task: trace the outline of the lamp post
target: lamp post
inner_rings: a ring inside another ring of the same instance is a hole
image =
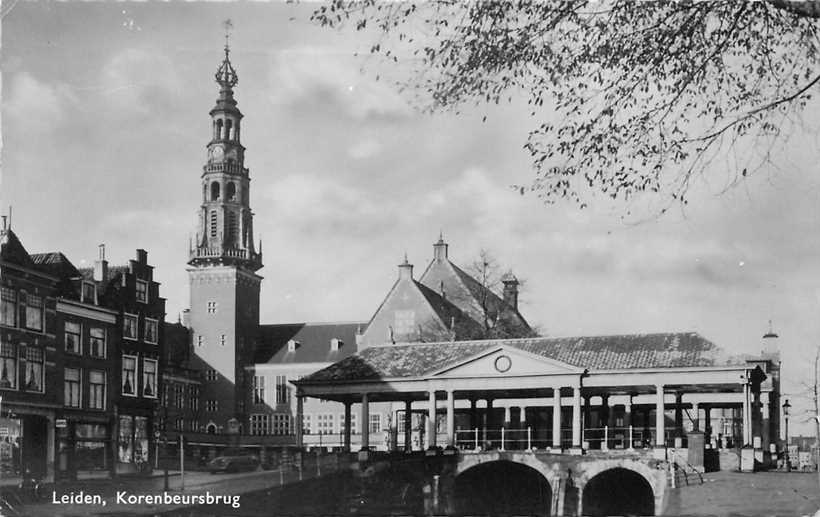
[[[787,398],[782,406],[785,425],[785,466],[786,472],[790,472],[791,468],[789,450],[789,433],[788,429],[789,415],[789,411],[791,406]]]

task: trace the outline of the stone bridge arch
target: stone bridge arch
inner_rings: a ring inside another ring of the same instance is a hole
[[[579,489],[579,514],[584,514],[583,501],[584,491],[592,480],[601,475],[606,475],[608,471],[614,471],[619,470],[633,473],[640,479],[645,481],[652,493],[654,501],[653,515],[660,515],[663,509],[667,483],[667,474],[664,469],[651,466],[646,462],[628,458],[614,458],[610,459],[597,459],[581,462],[576,467],[571,476],[574,483]]]
[[[463,473],[472,468],[483,464],[500,461],[506,461],[521,464],[529,467],[541,474],[548,482],[553,493],[558,491],[561,473],[555,465],[545,463],[532,454],[524,452],[506,452],[496,451],[477,454],[465,454],[460,456],[453,474],[456,478]]]

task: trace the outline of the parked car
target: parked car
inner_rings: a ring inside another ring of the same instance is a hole
[[[252,455],[226,455],[217,457],[212,460],[208,463],[208,469],[212,474],[218,472],[224,472],[228,473],[235,472],[256,470],[260,464],[258,458]]]

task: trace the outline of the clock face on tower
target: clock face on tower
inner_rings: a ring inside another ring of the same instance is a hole
[[[221,159],[223,156],[224,152],[222,147],[220,146],[215,146],[212,150],[212,154],[213,158],[217,159]]]

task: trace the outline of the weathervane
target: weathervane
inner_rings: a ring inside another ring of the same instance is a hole
[[[229,52],[229,42],[230,32],[233,28],[233,24],[231,19],[227,19],[222,22],[222,25],[225,31],[225,48],[226,56]]]

